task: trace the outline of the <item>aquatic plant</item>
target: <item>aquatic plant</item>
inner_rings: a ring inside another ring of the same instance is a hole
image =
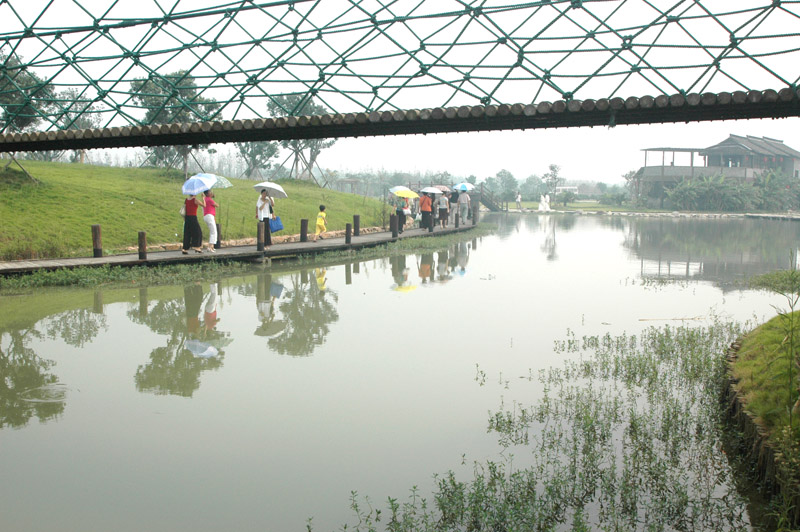
[[[407,502],[399,505],[393,497],[388,500],[389,517],[355,497],[351,502],[357,522],[343,529],[360,531],[521,530],[748,530],[745,499],[735,490],[731,467],[722,447],[719,391],[725,375],[725,353],[728,345],[742,333],[741,325],[714,321],[709,326],[648,328],[637,336],[631,334],[577,337],[571,330],[563,340],[556,342],[555,353],[564,356],[564,364],[521,377],[513,382],[541,388],[541,398],[533,404],[502,400],[498,409],[489,413],[488,430],[497,435],[504,459],[475,464],[473,477],[463,481],[452,470],[438,477],[430,503],[414,488]],[[477,366],[475,380],[481,387],[487,383],[485,375]],[[504,390],[507,381],[500,379]]]

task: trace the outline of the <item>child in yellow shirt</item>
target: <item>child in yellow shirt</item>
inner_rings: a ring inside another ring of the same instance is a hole
[[[323,239],[321,233],[325,233],[327,230],[326,226],[327,220],[327,214],[325,213],[326,205],[319,205],[319,211],[316,222],[316,228],[314,238],[314,242],[316,242],[318,238]]]

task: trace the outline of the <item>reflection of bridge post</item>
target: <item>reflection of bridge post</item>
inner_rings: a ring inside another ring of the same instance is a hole
[[[301,270],[300,275],[301,273],[301,283],[306,285],[309,281],[309,277],[308,270]]]
[[[345,281],[346,285],[351,285],[352,283],[352,279],[351,264],[346,262],[345,267]]]
[[[354,262],[353,265],[353,273],[358,274],[360,273],[360,262]]]
[[[139,289],[139,316],[144,318],[147,314],[148,310],[148,292],[146,287]]]
[[[477,249],[477,239],[473,239],[472,242],[472,249],[473,251]]]
[[[93,313],[103,314],[103,295],[102,291],[94,291],[93,306]]]

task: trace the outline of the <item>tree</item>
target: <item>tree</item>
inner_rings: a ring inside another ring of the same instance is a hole
[[[317,159],[321,151],[333,145],[337,139],[294,139],[281,141],[281,147],[290,150],[293,155],[293,162],[291,167],[290,176],[296,178],[303,178],[314,180],[313,169]],[[312,97],[303,94],[272,96],[267,105],[268,112],[274,117],[285,116],[320,115],[328,112],[325,107],[314,102]]]
[[[471,176],[467,177],[466,182],[475,185],[477,184],[477,177],[474,175],[469,175]]]
[[[93,100],[88,98],[73,88],[60,92],[56,99],[56,121],[60,129],[90,129],[97,128],[100,123],[100,119],[99,114],[100,108]],[[75,162],[85,163],[85,159],[86,149],[75,151],[72,161]]]
[[[219,102],[199,96],[194,77],[182,70],[163,76],[152,74],[147,78],[134,79],[131,83],[131,90],[133,101],[146,110],[144,122],[148,124],[166,124],[209,120],[220,107]],[[149,154],[157,166],[171,167],[176,155],[182,156],[184,175],[188,175],[188,158],[192,150],[190,146],[166,147],[150,147]]]
[[[0,131],[21,131],[35,126],[46,113],[53,99],[54,91],[51,84],[42,80],[25,65],[16,54],[7,55],[0,52],[0,99],[0,105],[2,112],[0,119]]]
[[[241,143],[235,143],[238,153],[239,158],[246,164],[245,174],[247,178],[251,178],[262,168],[268,169],[271,165],[270,160],[278,155],[278,144],[274,142],[245,142]]]
[[[524,200],[538,200],[538,197],[545,192],[545,185],[540,177],[536,175],[531,175],[521,184],[520,190]]]
[[[550,164],[548,172],[544,174],[543,179],[547,186],[547,191],[555,195],[556,187],[557,187],[566,180],[560,177],[560,166],[554,164]]]
[[[577,198],[577,194],[573,191],[569,190],[565,190],[558,195],[558,201],[562,202],[564,207],[566,207],[568,203],[573,201]]]
[[[519,183],[509,171],[502,169],[496,175],[500,192],[500,198],[505,201],[513,201],[519,188]]]

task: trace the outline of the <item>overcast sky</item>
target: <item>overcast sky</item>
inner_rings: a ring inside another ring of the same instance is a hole
[[[644,165],[643,149],[656,147],[689,148],[705,148],[723,141],[731,134],[779,139],[792,148],[800,151],[800,117],[787,119],[722,121],[712,122],[605,127],[469,133],[455,133],[374,138],[342,139],[319,156],[320,167],[338,170],[398,170],[426,172],[447,171],[454,175],[467,176],[473,174],[480,180],[506,168],[520,181],[534,174],[541,175],[547,171],[549,164],[559,164],[563,178],[570,180],[584,180],[623,183],[622,175]],[[689,154],[675,154],[675,165],[689,165]],[[647,164],[661,164],[661,156],[650,153]],[[701,165],[703,161],[696,158],[695,165]],[[667,154],[667,165],[671,160],[672,154]]]

